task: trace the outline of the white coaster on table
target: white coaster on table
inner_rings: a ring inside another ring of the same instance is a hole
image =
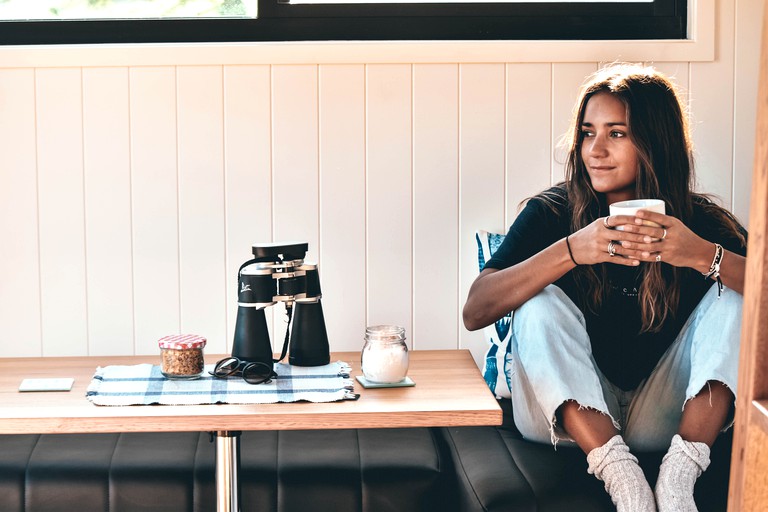
[[[74,378],[28,378],[23,379],[19,387],[19,392],[61,391],[70,391],[74,382]]]
[[[408,387],[415,386],[415,384],[410,377],[405,377],[402,381],[391,383],[377,383],[368,381],[364,376],[359,375],[355,377],[361,385],[365,388],[383,388],[404,387]]]

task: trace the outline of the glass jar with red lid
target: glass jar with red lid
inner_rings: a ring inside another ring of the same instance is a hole
[[[193,334],[167,335],[159,339],[158,343],[161,353],[161,372],[168,379],[196,379],[202,375],[204,368],[204,362],[203,349],[206,344],[206,338]]]

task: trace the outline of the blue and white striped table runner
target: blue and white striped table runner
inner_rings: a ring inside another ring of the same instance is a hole
[[[224,379],[215,378],[209,374],[214,365],[206,365],[203,377],[193,380],[171,380],[162,376],[159,365],[145,364],[126,366],[98,367],[85,395],[93,404],[109,406],[142,405],[191,405],[224,403],[229,404],[260,404],[297,401],[326,402],[357,398],[353,391],[353,383],[349,376],[351,369],[348,364],[340,361],[317,367],[301,367],[280,363],[274,365],[278,376],[269,383],[253,385],[247,383],[239,377]]]

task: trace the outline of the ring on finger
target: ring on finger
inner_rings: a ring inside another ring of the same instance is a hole
[[[604,226],[608,229],[612,229],[612,227],[613,226],[609,225],[608,220],[610,217],[611,216],[608,216],[604,218],[603,221]]]
[[[608,251],[607,251],[610,257],[614,257],[616,253],[614,241],[610,241],[608,244]]]
[[[656,256],[655,261],[657,262],[661,262],[662,258],[660,253],[659,252]]]
[[[666,238],[667,234],[667,229],[665,228],[663,228],[663,233],[660,239],[663,240]]]

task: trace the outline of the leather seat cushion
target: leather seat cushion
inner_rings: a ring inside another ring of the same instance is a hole
[[[441,428],[445,449],[456,476],[455,498],[462,512],[521,512],[525,511],[550,512],[598,512],[615,510],[601,482],[587,473],[586,457],[580,449],[559,445],[556,451],[551,445],[534,443],[524,440],[511,420],[511,402],[504,400],[499,402],[504,412],[504,425],[499,427]],[[700,512],[724,512],[727,508],[728,478],[730,467],[730,450],[732,435],[731,431],[719,437],[712,449],[710,468],[698,479],[695,491]],[[663,453],[636,454],[650,483],[654,485]]]
[[[15,436],[0,436],[0,508],[5,512],[161,512],[209,512],[216,509],[215,486],[215,446],[207,433],[182,433],[72,434]],[[240,503],[244,510],[286,512],[358,510],[363,512],[445,510],[444,465],[433,429],[390,429],[244,432],[240,439],[241,462],[240,472],[241,490]]]

